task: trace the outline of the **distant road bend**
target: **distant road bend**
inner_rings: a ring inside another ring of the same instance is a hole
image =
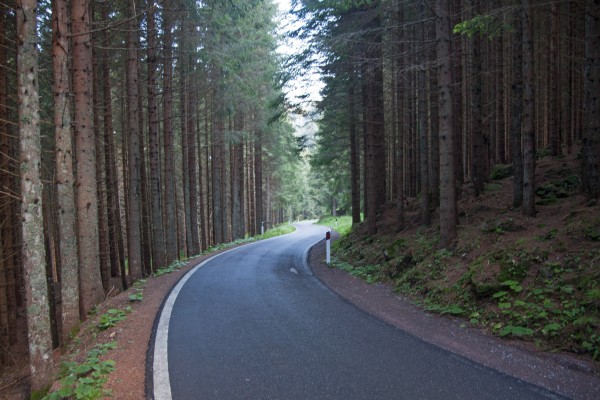
[[[324,237],[327,228],[302,222],[295,233],[236,248],[205,261],[187,274],[173,290],[165,302],[158,324],[153,356],[153,387],[155,400],[218,399],[535,399],[562,398],[557,395],[480,365],[420,340],[360,310],[329,290],[314,277],[304,261],[309,248]]]

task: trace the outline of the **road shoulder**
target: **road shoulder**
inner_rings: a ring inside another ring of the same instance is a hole
[[[434,344],[466,359],[489,367],[567,397],[575,399],[600,399],[600,371],[598,366],[568,354],[548,353],[537,350],[533,345],[524,342],[505,340],[466,325],[464,321],[422,311],[408,300],[394,292],[390,284],[369,284],[341,270],[329,268],[325,263],[325,246],[323,241],[312,248],[308,256],[308,263],[313,273],[323,284],[343,298],[360,309],[385,321],[390,324],[427,342]]]

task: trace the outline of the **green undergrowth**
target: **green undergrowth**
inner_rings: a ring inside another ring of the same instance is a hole
[[[112,360],[103,360],[102,358],[107,352],[116,348],[116,342],[112,341],[104,344],[97,344],[87,353],[84,362],[66,361],[61,364],[58,383],[59,389],[45,396],[44,399],[49,400],[69,399],[86,400],[91,400],[109,397],[111,395],[110,391],[103,389],[103,385],[107,382],[108,376],[115,368],[115,362]]]
[[[369,283],[387,282],[393,285],[397,292],[404,294],[428,311],[463,318],[466,324],[477,326],[503,337],[510,337],[533,341],[542,349],[550,351],[568,351],[579,354],[585,354],[600,362],[600,247],[591,232],[599,225],[596,219],[566,225],[562,228],[546,229],[541,222],[535,229],[539,234],[533,235],[510,219],[485,224],[477,229],[460,232],[458,244],[451,250],[439,248],[439,239],[436,228],[420,228],[398,235],[363,236],[365,231],[351,233],[335,242],[331,265],[363,279]],[[508,231],[513,235],[510,240],[504,236]],[[487,240],[485,248],[481,245]]]
[[[317,221],[317,224],[329,227],[339,233],[341,237],[347,236],[351,232],[352,224],[352,220],[351,216],[339,216],[335,217],[330,216],[324,217]]]

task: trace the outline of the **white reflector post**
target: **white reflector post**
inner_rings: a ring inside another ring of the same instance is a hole
[[[330,263],[331,253],[331,231],[327,231],[326,234],[326,262],[329,266]]]

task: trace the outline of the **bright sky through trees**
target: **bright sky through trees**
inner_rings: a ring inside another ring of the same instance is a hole
[[[297,103],[301,102],[304,110],[311,109],[315,102],[321,99],[320,92],[323,86],[318,69],[300,71],[287,85],[283,90],[288,94],[288,98],[292,103]],[[300,23],[295,17],[289,14],[291,10],[291,0],[273,0],[278,7],[281,13],[280,26],[280,31],[282,38],[280,42],[279,51],[282,55],[287,56],[297,54],[302,51],[305,45],[299,40],[287,37],[285,37],[285,34],[292,31],[298,27]],[[302,99],[307,94],[308,98]]]

